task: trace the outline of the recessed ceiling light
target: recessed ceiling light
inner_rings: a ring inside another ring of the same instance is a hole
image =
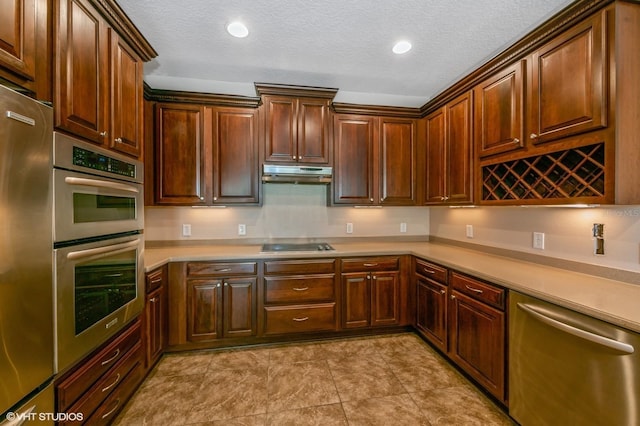
[[[403,40],[395,44],[392,50],[395,54],[403,54],[411,50],[412,46],[410,42]]]
[[[247,36],[249,32],[247,27],[242,23],[237,21],[228,24],[226,28],[228,33],[233,36],[239,38],[243,38]]]

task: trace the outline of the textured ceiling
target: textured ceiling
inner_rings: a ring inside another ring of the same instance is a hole
[[[145,66],[145,80],[152,88],[256,96],[253,82],[286,84],[338,88],[337,102],[379,105],[418,107],[513,43],[572,2],[567,0],[279,0],[116,0],[158,53],[158,57]],[[251,34],[243,40],[226,34],[225,25],[234,20],[242,20],[248,27]],[[410,40],[414,47],[408,54],[398,56],[391,52],[392,44],[401,39]]]

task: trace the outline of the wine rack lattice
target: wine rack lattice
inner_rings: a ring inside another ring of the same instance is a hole
[[[528,158],[514,160],[482,167],[482,201],[507,200],[528,200],[585,197],[604,197],[605,179],[605,147],[603,142],[597,144],[550,153]]]

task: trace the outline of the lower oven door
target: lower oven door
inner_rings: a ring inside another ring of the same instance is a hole
[[[54,249],[55,264],[56,320],[56,372],[61,372],[102,344],[142,311],[144,301],[143,238],[141,234],[132,235]]]
[[[54,169],[54,241],[58,242],[74,240],[102,235],[116,234],[136,229],[143,229],[143,187],[139,183],[123,181],[60,169]]]

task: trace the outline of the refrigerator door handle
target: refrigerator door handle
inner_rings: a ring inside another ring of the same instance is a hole
[[[628,354],[633,354],[635,350],[633,346],[625,343],[583,330],[548,317],[542,314],[529,305],[522,303],[517,303],[517,306],[524,311],[540,321],[552,327],[567,333],[591,342]]]
[[[35,120],[31,118],[15,112],[13,111],[6,111],[6,117],[33,126],[35,126],[36,122]]]

